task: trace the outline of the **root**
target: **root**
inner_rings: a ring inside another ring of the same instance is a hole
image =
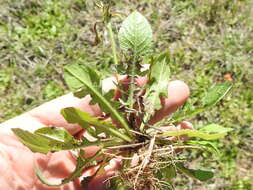
[[[169,186],[171,189],[171,185],[166,182],[159,180],[155,175],[156,171],[164,167],[166,167],[170,165],[174,165],[173,161],[173,156],[175,152],[175,148],[171,146],[165,147],[156,147],[155,143],[155,136],[151,140],[149,146],[139,150],[138,155],[140,159],[140,163],[137,166],[133,167],[126,168],[120,173],[118,175],[130,190],[156,190],[161,189],[158,187],[165,186]]]
[[[197,149],[201,148],[197,146],[182,145],[176,144],[178,143],[167,145],[160,145],[155,143],[156,139],[156,134],[150,139],[149,143],[142,143],[132,144],[131,147],[136,147],[133,149],[127,149],[128,153],[124,154],[121,152],[114,154],[107,152],[103,153],[107,155],[115,158],[119,158],[129,163],[123,166],[126,166],[119,172],[108,180],[115,178],[121,179],[122,183],[130,190],[158,190],[164,187],[167,189],[173,189],[173,186],[167,181],[163,181],[159,179],[157,175],[159,170],[170,166],[175,168],[175,162],[182,162],[182,160],[177,160],[176,158],[177,154],[181,152],[184,149]],[[136,163],[133,166],[133,156],[138,158]],[[120,146],[120,148],[129,148],[126,146]],[[119,147],[111,147],[108,149],[115,149]]]
[[[135,179],[134,182],[134,189],[136,189],[136,185],[138,181],[138,176],[139,178],[140,172],[141,174],[146,167],[149,162],[150,158],[151,157],[154,146],[156,135],[153,135],[155,136],[151,139],[149,147],[147,151],[147,155],[144,158],[141,164]]]

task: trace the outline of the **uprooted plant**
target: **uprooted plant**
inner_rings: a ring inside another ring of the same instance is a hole
[[[162,108],[161,98],[170,96],[167,91],[172,61],[169,52],[165,52],[158,55],[152,54],[152,30],[146,18],[136,11],[130,14],[123,22],[118,34],[118,38],[121,52],[116,52],[116,45],[111,23],[112,14],[108,6],[100,5],[104,14],[103,24],[108,31],[111,41],[114,64],[111,69],[124,76],[124,82],[115,82],[116,89],[103,92],[101,74],[87,65],[81,64],[73,64],[65,66],[65,78],[68,85],[73,91],[75,96],[81,98],[87,95],[92,97],[90,104],[98,104],[103,112],[102,117],[93,117],[89,114],[73,107],[64,108],[61,113],[68,123],[79,124],[93,139],[83,137],[76,139],[63,128],[46,127],[38,129],[33,133],[17,128],[13,129],[14,134],[19,137],[22,143],[34,152],[45,153],[66,150],[76,153],[76,168],[70,176],[64,179],[58,184],[52,184],[45,179],[40,170],[36,167],[36,174],[43,183],[53,187],[65,184],[81,176],[84,168],[94,165],[99,165],[98,169],[94,175],[89,177],[83,177],[82,182],[84,188],[94,176],[103,174],[104,168],[112,158],[120,158],[122,162],[121,169],[111,178],[106,181],[109,189],[173,189],[172,180],[178,172],[201,181],[205,181],[213,177],[213,173],[209,171],[189,169],[184,165],[187,160],[181,159],[177,156],[184,150],[191,149],[218,154],[218,150],[211,141],[225,136],[231,129],[215,124],[209,124],[197,130],[186,129],[169,131],[164,126],[177,123],[202,112],[214,105],[229,91],[232,85],[227,82],[216,84],[209,91],[199,98],[199,103],[197,108],[187,104],[174,114],[154,124],[150,124],[150,120],[156,111]],[[85,158],[85,152],[81,149],[93,145],[101,148],[93,157]],[[147,76],[147,82],[144,88],[136,84],[137,76]],[[149,69],[143,69],[144,63],[149,65]],[[115,96],[115,90],[119,95]]]

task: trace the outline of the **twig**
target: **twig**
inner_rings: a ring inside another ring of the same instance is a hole
[[[145,134],[134,130],[130,130],[130,132],[143,136],[150,138],[151,137]]]
[[[147,142],[141,142],[143,143],[138,143],[132,144],[122,145],[110,147],[106,147],[105,149],[116,150],[114,149],[118,149],[133,148],[137,148],[135,147],[143,146],[147,144]]]

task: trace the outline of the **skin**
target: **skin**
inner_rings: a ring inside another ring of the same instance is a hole
[[[101,111],[97,105],[89,105],[91,98],[87,96],[81,99],[76,98],[71,94],[67,94],[44,104],[32,110],[1,124],[0,131],[0,161],[1,165],[0,170],[0,179],[1,189],[24,190],[77,190],[81,189],[80,183],[79,179],[59,187],[49,187],[41,183],[34,174],[33,167],[35,163],[42,170],[45,177],[52,183],[59,183],[61,179],[66,178],[75,169],[75,160],[69,151],[64,151],[53,153],[49,153],[46,155],[32,152],[22,144],[18,140],[11,131],[11,128],[21,128],[26,130],[33,131],[39,128],[46,126],[63,127],[69,131],[73,135],[80,131],[81,129],[78,125],[68,124],[60,114],[60,109],[67,107],[75,107],[89,113],[93,116],[97,116],[101,115]],[[185,102],[189,96],[190,92],[188,87],[183,81],[173,81],[168,84],[168,98],[161,98],[162,108],[156,112],[149,122],[150,124],[154,124],[166,116],[171,114]],[[101,190],[105,189],[103,181],[113,175],[114,171],[120,167],[120,160],[113,159],[107,167],[106,165],[106,174],[102,176],[96,176],[93,181],[89,184],[88,189],[97,190]],[[168,130],[192,129],[191,123],[183,122],[176,126],[169,126]],[[115,87],[112,81],[116,79],[110,78],[103,81],[104,90],[115,88]],[[86,154],[91,155],[95,154],[98,149],[97,147],[93,146],[85,149]],[[83,174],[84,176],[88,176],[95,172],[97,167],[93,167],[85,170]],[[144,86],[146,82],[146,79],[141,77],[136,80],[137,86]]]

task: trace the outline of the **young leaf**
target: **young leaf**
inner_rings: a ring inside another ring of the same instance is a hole
[[[126,135],[120,132],[111,122],[107,121],[100,120],[96,118],[91,116],[87,113],[73,107],[70,107],[62,109],[61,113],[66,120],[70,123],[77,123],[82,126],[84,126],[85,129],[90,129],[94,130],[88,125],[94,126],[96,129],[96,131],[92,131],[92,133],[90,133],[95,135],[103,132],[122,139],[126,141],[131,142],[131,138],[130,138]]]
[[[91,68],[83,66],[80,67],[79,65],[75,64],[71,65],[69,65],[65,68],[67,73],[72,76],[78,80],[83,84],[85,93],[91,95],[93,99],[92,102],[94,103],[98,103],[100,107],[104,112],[109,113],[110,113],[112,118],[118,121],[126,131],[131,138],[132,134],[133,133],[131,133],[128,125],[124,118],[113,105],[113,103],[109,100],[108,100],[103,96],[102,89],[100,85],[100,80],[99,75],[96,74]]]
[[[121,28],[120,28],[118,36],[121,49],[125,51],[126,52],[130,50],[132,52],[137,56],[142,55],[149,52],[152,46],[152,30],[150,25],[145,17],[135,10],[134,12],[129,15],[123,22]]]
[[[179,171],[185,174],[190,177],[197,179],[201,181],[206,181],[212,178],[213,178],[214,175],[213,172],[209,171],[201,170],[196,170],[185,168],[182,163],[177,163],[176,166]]]
[[[151,110],[157,110],[161,108],[161,104],[160,99],[161,96],[168,97],[168,92],[167,87],[168,87],[170,72],[170,63],[169,54],[170,53],[166,52],[162,54],[158,57],[158,58],[154,60],[150,67],[150,71],[148,77],[148,86],[147,91],[144,97],[147,101],[149,105],[148,109]]]
[[[47,154],[45,153],[64,150],[68,150],[85,147],[100,144],[100,142],[99,141],[93,142],[85,141],[81,142],[76,140],[75,139],[70,137],[66,130],[64,133],[64,129],[55,130],[51,128],[51,130],[48,126],[48,129],[44,128],[37,130],[34,134],[28,131],[17,128],[13,128],[12,130],[15,135],[19,138],[21,142],[25,145],[32,151]]]
[[[192,130],[188,129],[176,131],[171,131],[165,132],[159,136],[162,136],[160,137],[177,136],[186,135],[189,137],[196,137],[201,138],[207,140],[213,140],[221,138],[227,135],[227,132],[234,130],[230,128],[224,128],[215,124],[211,124],[206,126],[201,130]],[[210,129],[213,127],[215,129]]]

